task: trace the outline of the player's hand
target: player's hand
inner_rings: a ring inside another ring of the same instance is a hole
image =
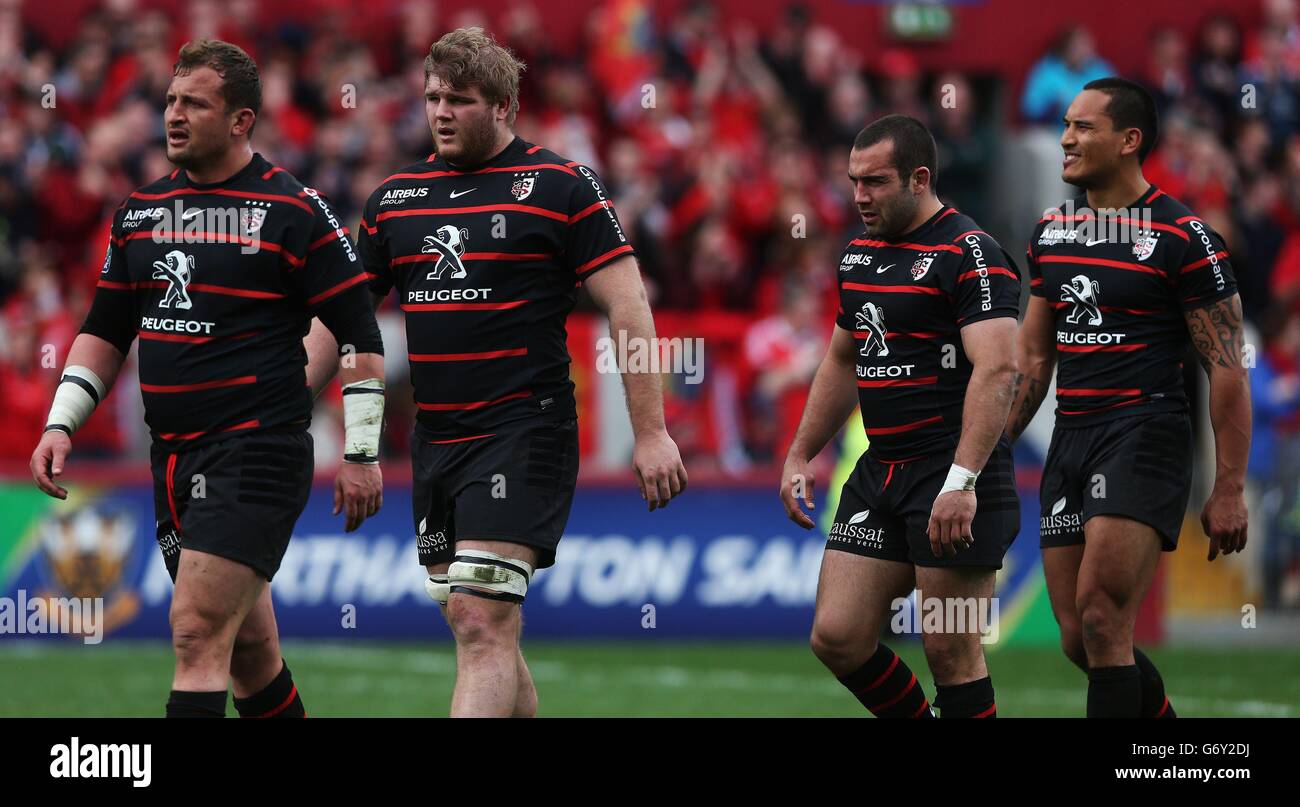
[[[933,504],[927,530],[933,554],[937,557],[943,556],[954,557],[959,549],[969,549],[973,544],[972,524],[977,508],[977,499],[974,491],[954,490],[937,496]]]
[[[337,515],[341,512],[346,512],[345,532],[351,532],[357,529],[367,518],[376,514],[382,506],[382,476],[379,463],[357,463],[343,462],[340,467],[335,486],[333,514]]]
[[[669,500],[683,492],[687,486],[688,478],[678,448],[666,431],[662,430],[656,433],[639,438],[635,442],[633,463],[638,485],[643,499],[647,501],[649,511],[667,506]]]
[[[782,473],[780,496],[788,517],[795,523],[806,529],[812,529],[815,525],[814,520],[799,506],[800,499],[809,512],[815,510],[814,495],[815,477],[807,461],[792,455],[788,455]]]
[[[1225,555],[1242,551],[1247,543],[1248,516],[1242,488],[1222,487],[1216,484],[1202,511],[1201,522],[1204,530],[1209,539],[1208,561],[1213,561],[1221,552]]]
[[[33,454],[30,463],[30,469],[38,488],[49,496],[62,500],[67,499],[67,490],[57,484],[56,479],[62,474],[66,460],[71,450],[71,441],[69,436],[61,430],[45,431]]]

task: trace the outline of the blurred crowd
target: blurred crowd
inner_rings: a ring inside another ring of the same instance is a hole
[[[828,337],[835,299],[833,267],[845,240],[860,229],[844,174],[848,149],[861,126],[890,111],[910,114],[930,124],[939,144],[939,194],[980,222],[999,211],[990,189],[1002,140],[1034,126],[1057,126],[1066,105],[1086,81],[1114,71],[1090,30],[1071,26],[1020,81],[929,71],[906,45],[867,49],[793,4],[765,36],[698,0],[666,19],[643,0],[607,0],[593,10],[580,48],[558,53],[545,36],[537,7],[521,3],[495,18],[473,11],[444,16],[429,1],[393,4],[391,13],[365,15],[326,6],[306,24],[268,19],[255,0],[189,0],[172,15],[132,0],[110,0],[69,24],[76,33],[55,50],[22,24],[18,0],[0,0],[0,374],[7,428],[0,431],[0,458],[26,460],[44,419],[59,367],[92,295],[113,208],[133,189],[171,171],[163,152],[162,99],[179,45],[203,35],[241,44],[260,64],[265,96],[253,147],[333,200],[354,231],[366,196],[394,169],[427,156],[432,147],[422,105],[422,58],[443,30],[475,23],[491,29],[527,63],[516,130],[523,137],[593,167],[605,180],[640,258],[655,309],[673,335],[706,336],[709,372],[702,390],[670,383],[669,413],[689,463],[735,471],[782,457]],[[1244,31],[1234,15],[1210,16],[1190,40],[1175,28],[1151,31],[1139,79],[1156,93],[1162,116],[1162,142],[1147,163],[1147,177],[1205,217],[1228,240],[1254,334],[1256,437],[1251,473],[1265,491],[1278,529],[1300,536],[1300,194],[1300,29],[1294,0],[1264,0],[1261,24]],[[111,456],[138,453],[144,439],[128,418],[101,411],[78,437],[78,452]],[[408,421],[398,416],[390,440],[400,444]],[[1019,103],[1002,97],[1021,88]]]

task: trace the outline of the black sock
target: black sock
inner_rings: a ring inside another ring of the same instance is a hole
[[[936,684],[936,695],[933,706],[940,710],[940,718],[991,718],[997,716],[993,685],[989,676],[958,685],[945,686]]]
[[[915,675],[893,651],[883,644],[879,644],[876,653],[857,670],[838,679],[873,714],[878,717],[917,718],[934,718],[924,691]]]
[[[1092,718],[1119,718],[1140,717],[1142,713],[1142,685],[1139,668],[1135,665],[1091,668],[1088,674],[1089,682],[1087,701],[1087,717]]]
[[[167,718],[197,717],[210,718],[223,718],[225,714],[227,691],[198,692],[171,690],[165,713]]]
[[[1156,667],[1144,653],[1135,647],[1133,651],[1136,665],[1140,672],[1143,696],[1142,705],[1142,716],[1148,718],[1159,718],[1164,719],[1175,718],[1176,714],[1167,697],[1162,679]]]
[[[306,718],[305,708],[286,662],[281,661],[283,665],[279,674],[262,690],[246,698],[234,698],[234,704],[241,718]]]

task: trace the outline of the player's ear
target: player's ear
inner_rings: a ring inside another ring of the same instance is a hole
[[[927,167],[921,166],[914,170],[910,182],[912,192],[917,195],[923,195],[930,185],[930,172]]]
[[[1121,150],[1121,155],[1137,154],[1141,148],[1142,138],[1142,133],[1140,129],[1133,127],[1126,130],[1125,133]]]
[[[251,108],[243,108],[236,113],[234,122],[231,132],[233,136],[238,137],[250,134],[255,123],[256,119],[256,114]]]

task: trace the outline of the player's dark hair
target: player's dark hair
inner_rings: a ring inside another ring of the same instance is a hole
[[[915,118],[898,114],[891,114],[878,119],[859,132],[854,141],[853,150],[865,149],[885,140],[893,141],[892,161],[901,181],[907,182],[917,168],[924,167],[929,170],[931,191],[935,190],[937,183],[937,148],[933,137],[925,125]]]
[[[220,40],[200,38],[186,43],[180,50],[173,71],[173,75],[186,75],[199,67],[210,67],[222,78],[222,92],[227,111],[247,108],[252,110],[255,116],[261,112],[262,92],[258,67],[251,57],[242,49],[236,45]],[[248,134],[251,139],[253,127],[250,127]]]
[[[1084,90],[1094,90],[1104,93],[1109,97],[1104,113],[1111,117],[1115,130],[1139,129],[1142,137],[1138,152],[1139,163],[1143,162],[1155,146],[1158,136],[1158,115],[1155,102],[1149,91],[1139,84],[1123,78],[1112,76],[1090,81],[1084,86]]]

